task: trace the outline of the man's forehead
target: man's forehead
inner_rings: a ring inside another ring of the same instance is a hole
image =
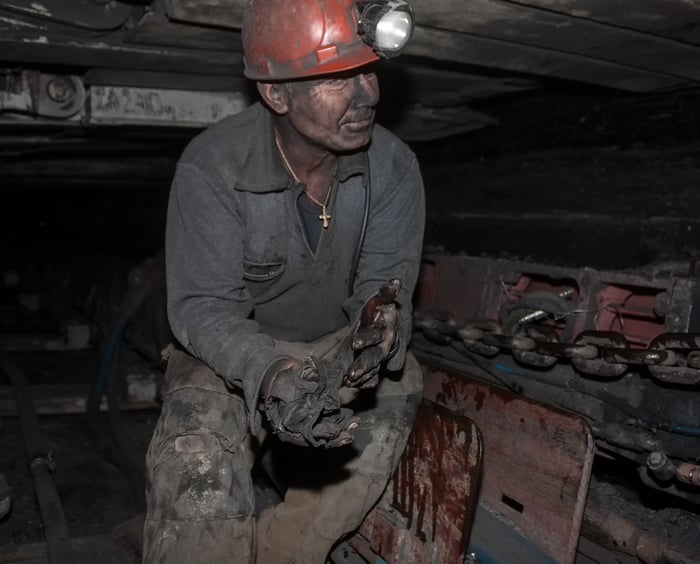
[[[362,75],[371,74],[376,74],[378,67],[378,63],[373,63],[358,67],[353,69],[313,76],[308,78],[289,81],[290,84],[307,85],[318,85],[329,81],[349,79]]]

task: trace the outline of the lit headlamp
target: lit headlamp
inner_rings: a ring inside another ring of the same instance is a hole
[[[412,8],[403,0],[373,0],[364,2],[358,2],[357,7],[359,15],[358,32],[366,43],[370,45],[379,56],[386,58],[397,56],[408,42],[412,35],[414,27],[414,14]]]

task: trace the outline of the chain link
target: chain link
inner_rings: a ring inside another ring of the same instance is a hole
[[[522,325],[512,334],[505,334],[500,323],[490,320],[480,320],[459,325],[452,319],[427,316],[416,313],[414,317],[414,327],[430,341],[445,345],[460,343],[467,351],[484,356],[491,357],[508,350],[516,360],[524,364],[544,368],[552,366],[562,359],[569,359],[578,370],[584,373],[607,378],[618,378],[632,365],[646,365],[653,377],[668,383],[691,385],[700,384],[700,334],[684,333],[665,333],[658,336],[645,348],[631,348],[623,334],[611,331],[591,330],[580,332],[571,343],[560,342],[558,333],[551,327],[544,325]]]

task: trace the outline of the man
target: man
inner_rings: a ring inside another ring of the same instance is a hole
[[[163,409],[148,452],[148,510],[145,528],[144,562],[302,564],[323,564],[333,544],[357,527],[384,490],[406,443],[422,391],[420,368],[406,349],[411,330],[411,298],[418,272],[424,221],[423,186],[415,156],[403,143],[373,122],[380,91],[372,65],[380,57],[358,34],[360,14],[351,0],[251,0],[242,28],[246,76],[256,81],[262,102],[208,129],[190,144],[178,163],[169,205],[166,244],[168,308],[172,330],[185,350],[174,354],[167,369]],[[251,472],[255,449],[269,432],[268,440],[292,443],[302,463],[293,476],[281,504],[264,512],[256,524]]]

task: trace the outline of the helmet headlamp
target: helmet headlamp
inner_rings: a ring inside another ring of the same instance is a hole
[[[414,24],[414,16],[412,8],[403,0],[372,0],[356,4],[359,15],[358,32],[365,42],[370,45],[379,56],[386,58],[398,56],[413,34]]]

